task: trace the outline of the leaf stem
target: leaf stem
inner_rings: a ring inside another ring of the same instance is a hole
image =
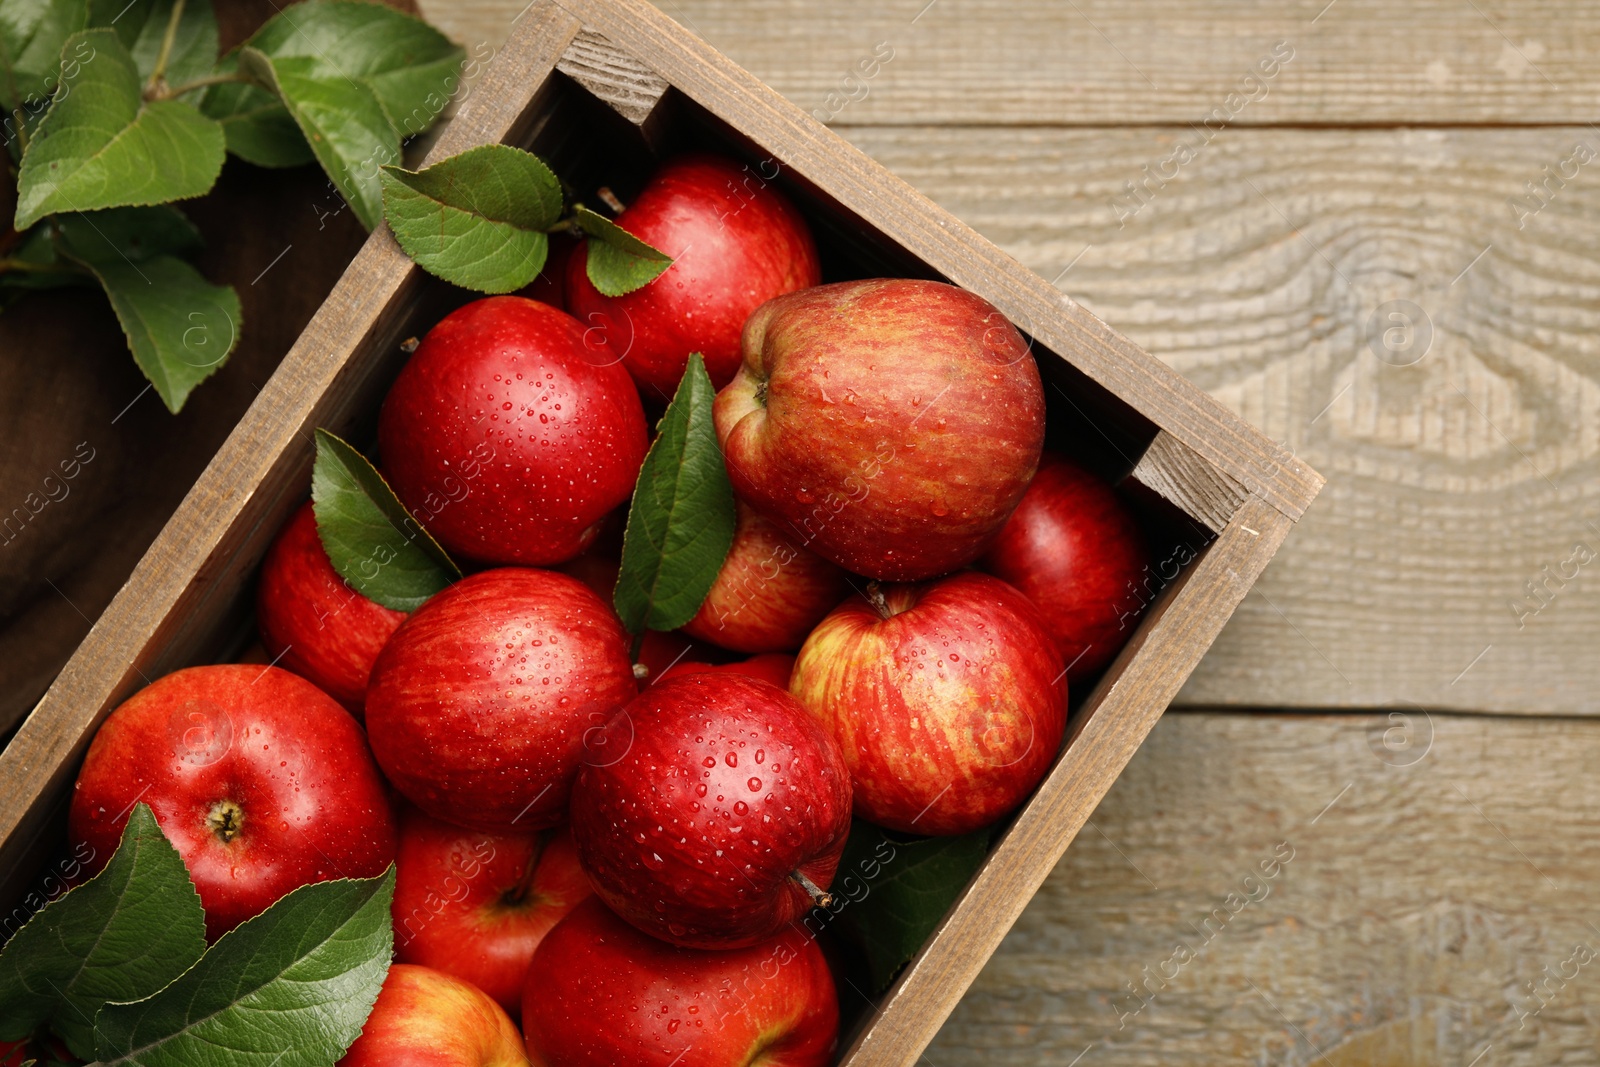
[[[176,33],[184,11],[186,0],[174,0],[173,5],[148,85],[152,91],[165,84],[165,71],[175,41]]]
[[[165,99],[174,98],[193,91],[221,84],[256,84],[256,80],[241,72],[216,74],[198,78],[180,85],[163,87],[160,91],[160,98]]]

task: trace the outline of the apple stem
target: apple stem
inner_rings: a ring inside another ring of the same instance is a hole
[[[819,887],[800,871],[796,870],[791,873],[791,878],[804,888],[810,896],[815,907],[826,908],[830,907],[834,899],[832,894]]]
[[[882,619],[887,620],[893,617],[893,613],[890,609],[879,583],[875,582],[868,582],[865,592],[866,598]]]
[[[612,191],[608,186],[601,186],[596,191],[596,196],[600,200],[615,213],[620,215],[625,209],[625,205]]]

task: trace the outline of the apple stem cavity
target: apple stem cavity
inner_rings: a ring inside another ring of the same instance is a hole
[[[620,215],[625,209],[624,203],[618,198],[608,186],[601,186],[596,191],[596,197],[616,214]]]
[[[877,582],[869,582],[865,591],[865,597],[883,620],[890,620],[894,615],[880,586]]]
[[[815,907],[824,908],[830,907],[834,899],[832,894],[819,887],[801,871],[796,870],[791,873],[791,878],[799,884],[810,896]]]
[[[206,821],[208,828],[223,842],[230,842],[239,832],[242,826],[243,818],[242,808],[234,801],[223,799],[215,802],[208,811]]]

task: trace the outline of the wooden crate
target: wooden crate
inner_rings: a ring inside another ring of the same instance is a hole
[[[1109,473],[1126,473],[1164,515],[1152,521],[1184,566],[1159,590],[1126,648],[1087,695],[1074,695],[1068,745],[1029,803],[1011,819],[985,863],[915,960],[845,1038],[840,1062],[856,1066],[913,1063],[1071,841],[1321,486],[1321,477],[961,223],[642,0],[537,0],[518,17],[511,40],[434,145],[430,160],[494,141],[532,148],[581,192],[604,182],[626,197],[640,186],[657,157],[686,147],[708,148],[741,157],[756,181],[774,181],[799,203],[816,230],[827,279],[888,275],[945,279],[987,297],[1028,335],[1046,383],[1051,440]],[[62,840],[65,808],[81,757],[98,724],[118,703],[152,679],[184,665],[230,659],[248,639],[254,574],[274,532],[307,493],[316,426],[368,440],[382,396],[405,359],[399,345],[472,296],[425,275],[382,229],[371,238],[78,651],[0,757],[0,901],[18,900]]]

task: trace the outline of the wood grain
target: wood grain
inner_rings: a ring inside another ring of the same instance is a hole
[[[1600,46],[1600,11],[1578,0],[1514,3],[1507,0],[1418,0],[1403,5],[1367,0],[1296,0],[1284,5],[1245,0],[1203,5],[1167,0],[1131,4],[1113,0],[893,0],[866,5],[850,0],[662,0],[660,8],[808,111],[817,110],[841,124],[1105,125],[1199,122],[1219,106],[1230,110],[1230,124],[1361,125],[1380,124],[1587,123],[1600,103],[1600,76],[1592,60]],[[523,0],[422,0],[425,13],[462,41],[498,40]],[[1287,42],[1294,54],[1275,76],[1247,89],[1244,80],[1279,42]],[[894,55],[869,79],[859,74],[882,42]]]
[[[1373,715],[1303,716],[1172,713],[1163,718],[927,1051],[925,1062],[940,1067],[1271,1064],[1341,1067],[1495,1067],[1593,1063],[1600,1057],[1600,931],[1590,889],[1600,874],[1590,838],[1600,811],[1600,787],[1588,766],[1600,740],[1600,723],[1449,715],[1406,707]],[[1294,857],[1268,880],[1259,867],[1285,841]],[[1565,964],[1580,942],[1598,957],[1587,965]],[[1179,942],[1197,950],[1194,960],[1167,967]],[[1128,991],[1150,974],[1147,1005]],[[1235,909],[1224,902],[1230,891],[1251,902]]]
[[[1171,155],[1188,134],[1180,129],[1080,131],[916,128],[849,131],[851,140],[1323,472],[1332,479],[1324,495],[1179,698],[1189,704],[1364,707],[1405,697],[1431,706],[1511,712],[1600,712],[1600,660],[1589,653],[1600,624],[1600,599],[1560,573],[1578,543],[1600,547],[1600,301],[1600,183],[1586,164],[1530,218],[1507,203],[1582,142],[1600,150],[1600,138],[1586,128],[1406,131],[1232,131],[1220,135],[1120,227],[1113,199],[1126,181]],[[1432,334],[1427,354],[1410,367],[1367,338],[1378,305],[1406,299],[1423,309]]]

